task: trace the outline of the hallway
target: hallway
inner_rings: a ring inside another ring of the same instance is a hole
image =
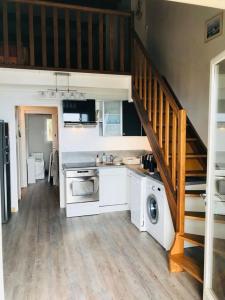
[[[201,299],[201,286],[186,273],[170,274],[168,269],[166,252],[146,233],[140,233],[130,222],[129,214],[124,212],[112,213],[86,217],[66,219],[64,211],[59,209],[58,191],[43,181],[29,187],[24,193],[23,198],[20,203],[20,212],[13,216],[9,224],[3,226],[4,269],[6,300],[87,300],[103,300],[113,299],[117,300],[144,299]]]

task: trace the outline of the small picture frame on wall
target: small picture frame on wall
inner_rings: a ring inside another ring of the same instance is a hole
[[[221,12],[222,13],[218,14],[212,18],[206,21],[205,26],[205,42],[207,42],[221,35],[223,31],[223,13]]]

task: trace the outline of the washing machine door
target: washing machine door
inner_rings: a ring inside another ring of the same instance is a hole
[[[157,201],[157,198],[152,194],[148,197],[147,202],[147,212],[149,219],[152,224],[157,224],[159,216],[159,209]]]

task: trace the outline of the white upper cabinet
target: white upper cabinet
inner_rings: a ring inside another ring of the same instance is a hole
[[[105,101],[103,104],[103,136],[122,136],[122,101]]]

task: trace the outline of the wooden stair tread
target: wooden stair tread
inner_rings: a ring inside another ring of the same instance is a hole
[[[193,170],[189,171],[186,171],[186,177],[195,177],[193,176],[200,177],[206,177],[207,175],[207,171],[205,170]]]
[[[194,159],[203,158],[207,158],[207,154],[201,154],[191,153],[187,153],[186,155],[186,159]],[[170,153],[169,158],[172,158],[172,156]]]
[[[199,196],[206,193],[206,191],[204,190],[186,190],[185,193],[185,195],[194,195]]]
[[[185,234],[179,237],[183,238],[186,241],[192,243],[190,244],[196,245],[202,247],[204,247],[204,241],[205,237],[201,235],[187,233],[183,233]]]
[[[192,244],[197,246],[204,247],[205,242],[204,244],[205,237],[201,235],[186,233],[182,236],[179,237],[183,238],[186,241]],[[225,257],[225,250],[224,252],[225,246],[225,240],[223,239],[218,238],[214,238],[213,241],[213,249],[214,253],[218,254],[223,257]]]
[[[195,142],[199,140],[196,138],[186,138],[186,142],[188,143],[189,142]],[[169,139],[169,143],[172,143],[174,141],[170,140]],[[165,142],[165,140],[163,137],[163,142]]]
[[[185,212],[185,217],[188,219],[199,220],[204,221],[205,219],[205,212],[188,211]],[[225,215],[220,215],[216,214],[215,213],[214,218],[215,223],[220,223],[225,224]]]
[[[190,159],[195,158],[207,158],[207,154],[195,154],[191,153],[193,154],[186,154],[186,158]]]
[[[184,255],[185,254],[175,254],[177,255],[173,255],[170,257],[173,262],[177,264],[188,273],[200,282],[203,283],[203,270],[204,270],[203,266],[198,265],[197,261],[192,258],[189,257]]]
[[[185,213],[185,217],[188,219],[201,220],[205,220],[205,212],[200,212],[190,211],[186,211]]]

